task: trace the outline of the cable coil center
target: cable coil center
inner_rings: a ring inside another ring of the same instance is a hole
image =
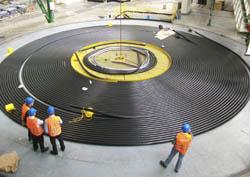
[[[113,41],[101,42],[90,45],[85,47],[78,51],[74,53],[71,59],[71,64],[74,70],[80,74],[89,78],[109,82],[127,82],[140,81],[150,79],[158,76],[164,73],[170,68],[171,64],[171,59],[167,52],[159,47],[154,45],[136,41],[130,41],[125,40],[121,41]]]

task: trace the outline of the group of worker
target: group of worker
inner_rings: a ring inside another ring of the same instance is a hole
[[[51,154],[55,155],[59,154],[58,153],[56,142],[56,138],[59,141],[61,149],[63,152],[65,149],[65,147],[62,134],[62,130],[61,126],[63,122],[60,117],[55,115],[55,108],[51,106],[49,106],[47,110],[48,116],[44,121],[38,118],[37,119],[36,113],[37,115],[37,111],[34,107],[33,109],[34,103],[34,99],[31,97],[27,97],[25,100],[23,106],[22,104],[21,117],[22,125],[27,127],[28,129],[28,140],[33,142],[33,150],[36,152],[38,149],[38,144],[42,153],[43,153],[49,150],[49,147],[45,147],[44,144],[44,133],[48,134],[50,141],[52,145],[52,149],[50,152]]]
[[[21,116],[22,124],[28,128],[28,139],[33,142],[33,148],[35,152],[38,150],[38,143],[42,153],[48,151],[49,148],[44,146],[44,132],[49,135],[50,141],[52,145],[53,150],[49,152],[54,155],[57,155],[58,153],[56,142],[56,139],[58,139],[60,144],[61,150],[64,151],[65,147],[63,139],[61,126],[63,122],[60,117],[55,115],[55,107],[49,106],[47,111],[48,113],[48,118],[45,119],[45,123],[43,120],[36,118],[37,109],[33,108],[34,103],[34,99],[31,97],[27,97],[22,107],[22,111]],[[165,168],[167,167],[177,153],[179,154],[178,160],[175,167],[175,172],[178,173],[181,167],[183,159],[189,147],[192,140],[191,128],[189,124],[185,123],[182,127],[182,131],[177,134],[173,142],[173,147],[168,157],[165,161],[160,160],[160,165]]]

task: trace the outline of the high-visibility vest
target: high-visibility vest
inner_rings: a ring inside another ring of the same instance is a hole
[[[42,127],[40,126],[42,125],[38,125],[38,119],[36,117],[34,118],[27,117],[27,123],[26,123],[29,130],[30,130],[31,134],[35,136],[39,136],[43,134],[43,132],[44,132]]]
[[[186,154],[187,151],[192,140],[192,135],[188,133],[185,133],[181,132],[177,134],[175,142],[175,149],[183,155]]]
[[[50,137],[54,137],[60,135],[62,133],[61,126],[61,118],[58,116],[54,116],[52,117],[48,117],[45,122],[46,122],[46,124],[48,128],[48,133]]]
[[[22,105],[21,114],[21,119],[22,121],[26,121],[26,113],[29,111],[30,107],[25,104]]]

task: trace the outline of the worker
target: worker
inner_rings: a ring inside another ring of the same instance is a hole
[[[181,10],[179,9],[177,9],[176,14],[176,19],[179,20],[181,19]]]
[[[39,144],[41,152],[43,153],[49,150],[49,148],[44,146],[44,131],[42,127],[43,127],[44,122],[36,117],[36,114],[37,110],[33,108],[30,108],[28,112],[29,116],[27,118],[27,126],[30,131],[32,135],[33,143],[33,150],[36,152],[38,149],[38,144]]]
[[[50,153],[53,155],[57,155],[58,153],[56,142],[56,140],[57,138],[60,144],[61,150],[64,151],[65,149],[65,147],[62,134],[62,130],[61,126],[63,123],[63,122],[60,117],[55,115],[55,108],[51,106],[49,106],[47,111],[49,116],[45,121],[45,132],[49,135],[53,150]]]
[[[184,156],[186,153],[189,147],[192,140],[192,137],[190,125],[186,123],[182,127],[182,132],[179,132],[176,136],[173,142],[172,142],[174,145],[169,156],[168,157],[165,161],[160,160],[160,165],[164,167],[164,168],[168,168],[167,167],[176,154],[179,153],[178,161],[177,162],[175,168],[175,172],[178,173],[180,168],[181,168],[182,163]]]
[[[28,116],[28,112],[30,108],[34,105],[34,99],[31,97],[27,97],[25,100],[23,106],[22,104],[21,115],[21,122],[23,126],[26,126],[26,121]],[[32,136],[28,128],[28,140],[30,141],[32,140]]]

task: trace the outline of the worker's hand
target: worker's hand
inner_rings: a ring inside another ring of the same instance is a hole
[[[176,140],[176,137],[174,140],[173,139],[171,143],[174,144],[175,144]]]

